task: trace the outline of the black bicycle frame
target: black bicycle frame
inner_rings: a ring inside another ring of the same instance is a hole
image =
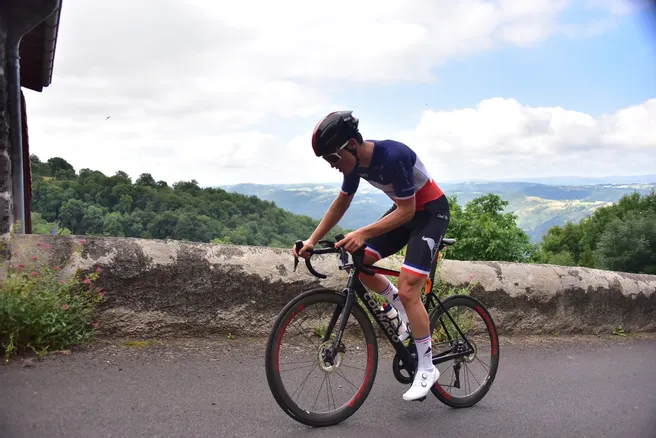
[[[401,342],[391,321],[383,312],[380,305],[374,297],[374,293],[367,290],[358,277],[360,270],[352,265],[344,266],[351,269],[345,290],[346,296],[346,301],[343,307],[338,306],[335,310],[326,331],[323,342],[327,341],[338,320],[340,313],[344,315],[340,322],[335,340],[333,342],[333,351],[337,351],[337,347],[340,343],[353,305],[357,297],[361,299],[365,306],[385,335],[388,340],[395,350],[410,373],[414,373],[417,364],[409,349]],[[432,363],[436,365],[453,359],[471,354],[474,350],[437,295],[431,298],[436,299],[438,303],[445,311],[471,350],[453,354],[450,349],[432,355]]]
[[[335,248],[333,242],[323,240],[318,243],[328,244],[328,248],[310,250],[314,254],[339,253],[342,261],[341,269],[350,270],[347,285],[344,291],[346,295],[346,301],[343,307],[338,306],[335,310],[326,331],[323,342],[328,341],[330,334],[335,326],[340,314],[344,314],[339,326],[336,338],[333,342],[333,353],[337,352],[352,308],[356,298],[360,298],[371,315],[376,321],[390,343],[396,351],[410,374],[414,374],[416,367],[416,362],[409,350],[399,339],[390,319],[384,314],[379,304],[374,298],[372,293],[368,291],[359,279],[359,274],[373,275],[375,269],[381,270],[381,268],[369,265],[363,264],[363,248],[353,254],[353,263],[348,263],[348,256],[343,248]],[[459,353],[452,353],[450,349],[432,355],[432,362],[436,365],[443,362],[470,354],[475,351],[440,299],[430,290],[424,305],[428,313],[428,300],[436,301],[452,322],[470,349]],[[326,275],[318,272],[313,268],[309,258],[305,262],[309,271],[318,278],[326,278]],[[430,277],[432,286],[437,264],[437,256],[431,265]],[[383,269],[383,274],[398,276],[400,271]],[[296,241],[297,251],[302,247],[302,241]],[[345,237],[339,234],[336,238],[337,242]],[[443,323],[441,323],[451,342],[451,338]],[[296,257],[294,269],[299,261]],[[444,247],[441,243],[439,250]]]

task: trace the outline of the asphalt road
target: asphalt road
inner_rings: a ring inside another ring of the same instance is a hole
[[[477,406],[468,409],[454,410],[443,405],[431,395],[424,403],[403,401],[401,396],[406,387],[393,380],[388,358],[381,359],[375,386],[362,408],[351,418],[336,426],[322,429],[311,429],[295,422],[280,410],[269,392],[263,366],[262,347],[259,341],[184,341],[162,346],[139,348],[108,344],[68,355],[56,355],[28,366],[20,360],[0,367],[0,438],[111,437],[288,437],[293,434],[316,437],[353,436],[358,438],[387,436],[442,437],[456,436],[545,437],[656,437],[656,336],[641,339],[617,338],[503,339],[500,369],[491,391]]]

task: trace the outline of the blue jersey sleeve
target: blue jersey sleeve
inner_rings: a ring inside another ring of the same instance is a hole
[[[392,178],[394,189],[394,194],[397,199],[408,199],[415,195],[415,189],[413,168],[415,159],[414,152],[407,148],[397,148],[390,157],[390,163],[392,166],[393,171]]]
[[[349,175],[344,176],[342,185],[341,189],[341,193],[350,196],[356,193],[360,180],[360,176],[354,172]]]

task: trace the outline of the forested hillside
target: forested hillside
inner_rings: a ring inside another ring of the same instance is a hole
[[[551,227],[544,236],[538,253],[534,257],[534,261],[561,265],[578,266],[637,273],[656,274],[656,191],[646,195],[636,193],[624,196],[615,204],[598,209],[589,217],[575,224],[570,222],[563,226]]]
[[[120,171],[111,177],[90,169],[82,169],[78,172],[64,159],[56,157],[42,163],[37,156],[31,155],[33,187],[32,213],[34,233],[62,232],[83,235],[100,235],[180,240],[278,247],[291,247],[295,240],[305,238],[311,234],[318,222],[307,216],[297,215],[276,207],[274,203],[261,200],[256,197],[230,193],[218,188],[200,188],[195,180],[175,183],[171,188],[165,181],[155,181],[149,173],[142,174],[133,182],[127,174]],[[337,227],[330,232],[331,236],[344,230]]]

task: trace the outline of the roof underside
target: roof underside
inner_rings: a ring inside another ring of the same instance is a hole
[[[59,4],[54,12],[45,20],[25,35],[21,40],[19,53],[20,57],[20,76],[21,86],[35,91],[40,92],[51,83],[56,45],[61,9],[61,0]]]

